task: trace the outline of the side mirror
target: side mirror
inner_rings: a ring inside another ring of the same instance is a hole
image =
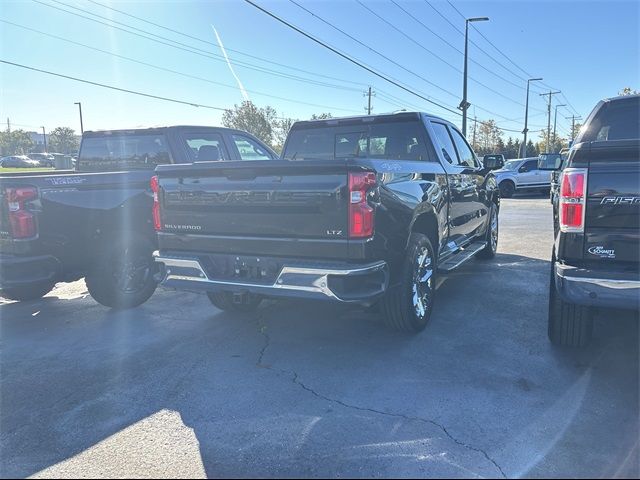
[[[528,167],[523,165],[523,166],[520,167],[518,171],[520,173],[525,173],[529,171],[530,171]]]

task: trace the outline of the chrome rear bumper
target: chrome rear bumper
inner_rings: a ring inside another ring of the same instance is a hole
[[[154,252],[155,261],[161,264],[161,280],[163,285],[177,289],[213,291],[218,290],[234,292],[249,292],[272,296],[279,296],[320,298],[343,302],[365,302],[382,294],[387,288],[389,275],[386,262],[382,261],[364,265],[342,264],[316,265],[305,262],[293,261],[291,265],[283,265],[274,282],[263,282],[246,279],[217,278],[206,271],[198,257],[167,254],[163,252]]]

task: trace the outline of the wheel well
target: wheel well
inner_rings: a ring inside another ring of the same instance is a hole
[[[426,235],[431,242],[434,249],[439,249],[439,242],[438,223],[435,215],[426,213],[419,216],[414,222],[412,226],[412,232],[420,233]]]

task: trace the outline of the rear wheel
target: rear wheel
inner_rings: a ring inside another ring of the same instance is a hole
[[[131,239],[116,241],[112,247],[106,249],[99,259],[97,264],[86,276],[86,282],[89,293],[98,302],[107,307],[121,309],[135,307],[147,301],[155,291],[158,282],[154,279],[155,265],[152,255],[154,246],[151,241],[141,236],[135,236]]]
[[[591,307],[570,303],[563,300],[557,293],[555,284],[554,261],[552,261],[551,276],[549,292],[548,333],[549,338],[552,343],[560,346],[577,347],[582,347],[588,344],[592,337],[593,331],[593,310]]]
[[[496,205],[492,204],[489,223],[485,240],[487,244],[485,248],[478,252],[477,257],[481,259],[491,259],[495,257],[497,250],[499,232],[498,213]]]
[[[234,294],[230,292],[208,292],[207,295],[210,301],[213,305],[221,310],[238,313],[249,313],[255,311],[259,306],[262,300],[262,298],[256,295],[250,294],[234,297]]]
[[[39,283],[23,286],[4,289],[0,291],[0,296],[17,301],[27,301],[39,299],[48,293],[54,288],[55,284],[54,282],[45,282],[43,283]]]
[[[508,180],[504,180],[499,184],[500,196],[503,198],[511,198],[515,192],[516,188],[515,189],[515,185],[512,181]]]
[[[387,292],[381,303],[382,311],[386,324],[397,330],[413,333],[421,332],[427,325],[432,312],[435,290],[435,278],[437,266],[435,251],[428,237],[418,233],[412,233],[410,239],[399,285],[392,288]]]

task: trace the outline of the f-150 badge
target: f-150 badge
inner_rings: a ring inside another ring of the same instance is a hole
[[[601,205],[640,205],[640,197],[634,196],[606,196],[608,197],[603,197],[601,201]]]

